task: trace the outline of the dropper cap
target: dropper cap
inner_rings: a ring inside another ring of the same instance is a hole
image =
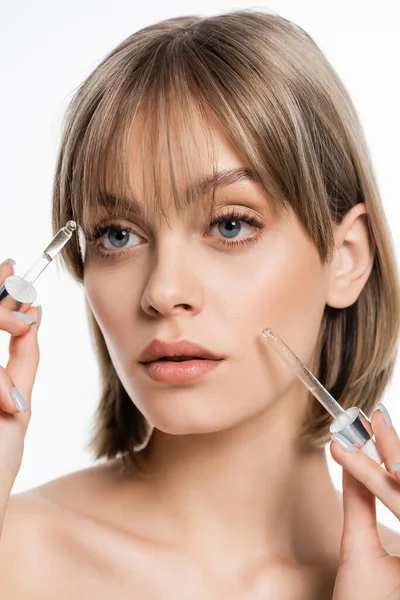
[[[77,226],[76,221],[68,221],[66,225],[60,229],[45,249],[40,257],[23,277],[14,275],[7,277],[4,282],[0,287],[0,304],[1,306],[13,311],[25,312],[37,298],[37,294],[33,284],[57,255],[70,239]]]
[[[363,417],[366,423],[370,425],[370,421],[359,407],[352,407],[346,410],[344,414],[338,416],[331,424],[329,429],[332,434],[339,433],[373,460],[381,465],[383,461],[378,451],[374,440],[361,419]]]
[[[6,278],[6,279],[0,289],[0,302],[1,306],[13,311],[25,312],[37,298],[37,292],[31,283],[23,280],[21,277],[13,275]]]

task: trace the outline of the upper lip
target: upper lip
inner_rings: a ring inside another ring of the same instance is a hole
[[[157,339],[154,339],[151,343],[146,346],[140,355],[139,362],[143,362],[143,363],[155,361],[163,357],[192,356],[215,360],[221,360],[222,358],[211,351],[190,340],[183,340],[176,342],[168,342]]]

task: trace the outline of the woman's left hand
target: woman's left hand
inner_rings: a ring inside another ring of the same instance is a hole
[[[383,460],[384,468],[376,463],[359,449],[353,452],[346,451],[337,441],[332,441],[330,448],[333,459],[343,467],[343,494],[344,520],[340,551],[339,566],[334,587],[333,600],[400,600],[400,556],[390,554],[384,549],[378,535],[376,516],[376,497],[400,520],[400,471],[396,471],[392,468],[400,465],[400,439],[390,420],[387,410],[383,408],[372,413],[371,424],[377,448]],[[385,422],[385,412],[390,423]],[[400,535],[398,549],[400,554]]]

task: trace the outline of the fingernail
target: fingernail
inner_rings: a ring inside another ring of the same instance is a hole
[[[393,428],[393,424],[391,418],[387,409],[382,403],[378,403],[378,407],[379,409],[382,413],[388,426]]]
[[[394,463],[391,467],[392,470],[395,471],[399,471],[400,469],[400,462],[396,462],[398,463]]]
[[[338,433],[331,435],[331,439],[338,442],[344,450],[348,451],[349,452],[356,452],[357,450],[353,444],[346,438],[342,435]]]
[[[5,264],[10,264],[15,265],[16,263],[15,259],[9,258],[7,259],[6,260],[2,262],[0,266],[4,265]]]
[[[18,318],[22,320],[31,325],[34,323],[36,323],[36,319],[32,316],[18,311],[12,311],[12,314]]]
[[[38,323],[38,331],[41,323],[42,317],[42,306],[40,305],[38,305],[39,312]]]
[[[18,390],[18,389],[14,387],[11,391],[12,396],[15,402],[18,411],[25,411],[27,410],[27,406],[21,394]]]

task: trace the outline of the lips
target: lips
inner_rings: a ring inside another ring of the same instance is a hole
[[[176,357],[171,356],[167,357],[163,357],[158,359],[160,361],[182,362],[185,362],[191,360],[205,360],[205,359],[201,357],[191,356],[190,357],[182,356]]]
[[[168,342],[157,339],[155,339],[147,346],[145,348],[140,355],[139,362],[144,363],[149,363],[163,359],[167,360],[168,358],[173,359],[205,359],[217,361],[222,360],[224,357],[219,356],[210,350],[196,343],[189,340],[183,340],[176,342]]]

